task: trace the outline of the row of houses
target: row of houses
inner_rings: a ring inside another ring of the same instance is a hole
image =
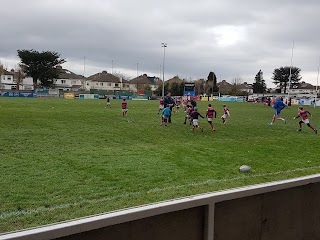
[[[136,92],[141,89],[147,88],[152,91],[155,91],[158,87],[159,81],[159,77],[150,77],[145,74],[133,79],[129,81],[122,78],[109,73],[107,71],[103,71],[95,74],[88,77],[87,78],[81,75],[76,74],[66,69],[60,67],[60,71],[59,78],[55,82],[54,88],[59,90],[66,91],[77,91],[81,90],[88,91],[92,89],[100,90],[115,91],[119,90]],[[24,76],[21,72],[12,70],[10,71],[4,70],[0,77],[0,90],[23,90],[28,91],[33,90],[33,78]]]
[[[129,81],[104,71],[97,73],[86,78],[86,77],[74,73],[59,66],[60,73],[59,77],[55,82],[55,89],[63,91],[77,91],[81,90],[85,91],[89,91],[93,89],[97,90],[116,91],[128,91],[137,92],[142,89],[147,89],[152,91],[156,90],[162,81],[157,77],[151,77],[146,74],[137,77]],[[0,90],[12,90],[33,91],[33,80],[31,77],[27,77],[19,71],[10,70],[12,71],[3,70],[3,71],[0,77]],[[290,89],[290,93],[295,94],[316,94],[316,87],[308,83],[302,82],[298,88]],[[237,85],[239,90],[253,95],[253,88],[252,84],[244,83]],[[234,85],[229,83],[225,80],[223,80],[217,84],[220,90],[225,90],[231,89]],[[180,83],[186,81],[176,76],[165,82],[171,83],[175,82]],[[202,86],[205,80],[197,80],[199,86]],[[268,91],[272,91],[276,92],[276,89],[272,89]]]

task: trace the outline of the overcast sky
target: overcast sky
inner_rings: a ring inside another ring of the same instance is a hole
[[[166,80],[176,75],[187,80],[192,79],[207,78],[210,71],[214,71],[219,79],[226,79],[229,83],[235,78],[241,78],[243,82],[252,83],[257,72],[262,69],[268,87],[273,87],[272,80],[273,70],[282,66],[290,66],[292,61],[294,66],[301,68],[302,81],[317,85],[320,50],[320,34],[319,30],[320,0],[197,0],[164,0],[160,1],[146,0],[1,0],[0,17],[1,36],[0,47],[0,61],[8,68],[14,68],[19,62],[17,55],[17,49],[34,49],[38,51],[51,50],[59,53],[68,61],[62,66],[80,75],[88,76],[104,70],[109,72],[120,73],[132,78],[145,73],[149,76],[161,76],[165,49],[161,46],[162,42],[167,43],[165,50],[165,65],[164,72]]]

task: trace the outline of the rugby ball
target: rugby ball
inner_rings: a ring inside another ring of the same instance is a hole
[[[243,166],[240,166],[239,170],[241,171],[239,172],[245,172],[243,173],[250,172],[251,168],[252,167],[245,165],[241,165]]]

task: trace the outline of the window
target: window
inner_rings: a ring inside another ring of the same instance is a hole
[[[100,86],[103,86],[103,83],[100,83]]]
[[[71,83],[72,85],[76,85],[76,80],[72,80]]]
[[[61,80],[61,84],[65,84],[66,82],[66,80]]]
[[[8,75],[7,80],[11,80],[11,76],[9,76]]]
[[[117,83],[115,83],[115,87],[119,87],[119,84]]]
[[[111,86],[111,83],[107,83],[107,86]]]

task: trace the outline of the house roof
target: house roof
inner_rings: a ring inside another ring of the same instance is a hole
[[[120,78],[111,74],[110,74],[106,71],[102,71],[101,73],[97,73],[88,77],[88,80],[90,80],[98,82],[107,82],[120,83]],[[124,79],[123,83],[125,81]]]
[[[184,82],[184,80],[180,78],[178,77],[180,76],[174,76],[174,77],[166,81],[171,84],[172,83],[180,83]]]
[[[233,85],[229,83],[225,80],[220,81],[222,82],[217,83],[217,86],[222,87],[230,87]]]
[[[129,83],[138,84],[143,84],[156,85],[157,83],[158,78],[154,76],[155,77],[148,77],[147,74],[144,74],[140,76],[132,79],[132,80],[129,81]]]
[[[3,75],[10,75],[14,76],[14,72],[10,71],[8,71],[4,69],[3,71]]]
[[[311,90],[316,89],[314,88],[316,87],[311,84],[305,82],[301,82],[296,89],[313,89]]]
[[[19,80],[19,78],[22,79],[26,77],[26,74],[21,71],[15,71],[14,74],[14,79]]]
[[[85,79],[85,77],[81,75],[76,74],[66,69],[62,69],[62,67],[60,67],[59,79],[81,79],[81,80]]]
[[[241,87],[239,88],[246,89],[252,89],[252,84],[247,84],[249,83],[245,82],[239,85]]]

